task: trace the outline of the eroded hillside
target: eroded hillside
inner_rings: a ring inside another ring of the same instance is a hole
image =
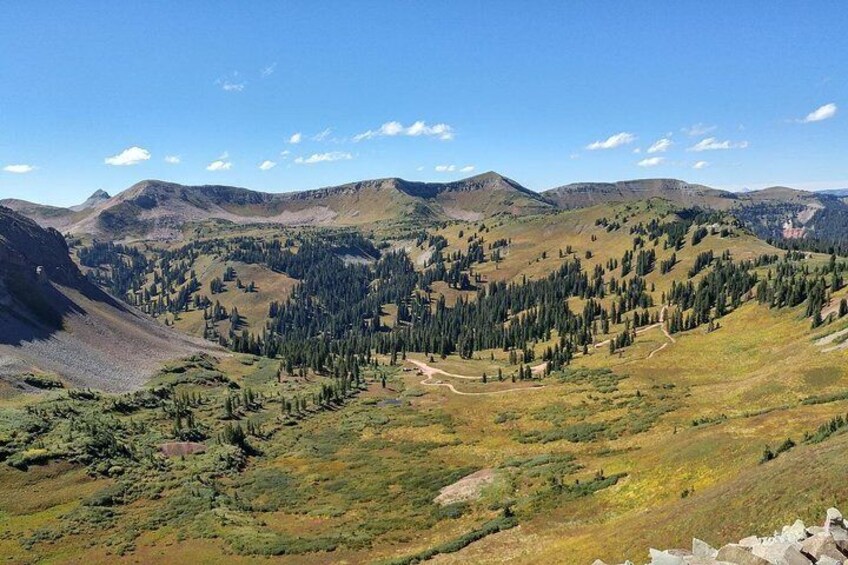
[[[92,386],[103,390],[118,391],[136,388],[158,369],[162,362],[194,352],[212,349],[210,345],[169,330],[128,307],[88,281],[70,258],[64,238],[56,230],[44,230],[32,221],[5,208],[0,208],[0,344],[1,357],[0,372],[6,386],[25,386],[26,376],[41,376],[81,387]]]

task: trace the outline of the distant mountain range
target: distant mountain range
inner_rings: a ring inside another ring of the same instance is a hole
[[[848,208],[842,200],[848,190],[811,192],[782,187],[737,193],[672,179],[644,179],[605,183],[575,183],[537,193],[495,172],[486,173],[450,183],[425,183],[393,178],[360,181],[333,187],[290,193],[269,193],[228,186],[188,186],[157,180],[144,180],[113,197],[102,191],[97,191],[81,205],[63,208],[17,200],[4,200],[0,203],[48,227],[72,234],[124,240],[152,239],[157,240],[180,239],[188,223],[222,219],[237,224],[272,223],[288,225],[359,226],[365,225],[426,224],[450,220],[475,221],[498,216],[521,216],[587,207],[601,204],[661,198],[680,206],[733,212],[762,237],[830,236],[835,222],[839,229],[848,228]]]
[[[821,194],[826,194],[833,195],[839,197],[848,197],[848,188],[842,188],[840,189],[831,189],[819,191],[817,192]]]
[[[477,220],[502,214],[523,215],[555,210],[555,206],[540,195],[496,173],[487,173],[449,183],[423,183],[394,178],[363,181],[309,191],[275,194],[228,186],[187,186],[156,180],[142,181],[113,197],[97,192],[82,205],[69,208],[60,208],[16,200],[5,200],[0,203],[29,217],[46,227],[52,227],[67,233],[110,237],[148,239],[166,239],[179,238],[186,223],[215,219],[241,224],[258,223],[276,223],[288,225],[320,225],[345,226],[404,221],[432,222],[452,219]]]

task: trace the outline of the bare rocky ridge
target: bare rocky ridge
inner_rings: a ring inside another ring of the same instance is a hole
[[[843,565],[848,562],[848,524],[836,507],[827,510],[823,525],[806,527],[804,523],[799,520],[768,537],[749,536],[735,543],[729,543],[717,549],[697,538],[693,539],[691,550],[671,549],[662,551],[651,548],[649,565]],[[606,565],[602,560],[596,560],[592,565]],[[629,561],[624,565],[634,565]]]
[[[168,360],[203,351],[220,350],[207,342],[182,335],[163,326],[103,292],[88,281],[69,257],[68,250],[61,233],[42,227],[7,208],[0,207],[0,378],[19,386],[22,375],[30,373],[45,373],[58,376],[71,386],[88,387],[117,392],[138,388]]]

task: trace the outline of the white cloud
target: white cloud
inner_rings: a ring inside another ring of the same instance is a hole
[[[314,141],[318,141],[318,142],[326,140],[332,132],[332,128],[326,128],[321,132],[313,136],[312,139]]]
[[[633,134],[626,132],[620,132],[609,137],[605,140],[598,140],[586,146],[586,149],[591,150],[610,149],[631,143],[637,138]]]
[[[34,166],[27,164],[11,164],[2,168],[6,172],[18,174],[24,174],[32,172],[36,169]]]
[[[693,169],[699,170],[702,169],[706,168],[710,164],[706,161],[701,160],[703,161],[698,161],[693,165]]]
[[[148,150],[135,146],[133,146],[112,157],[108,157],[104,160],[105,164],[116,166],[123,166],[134,165],[150,159],[151,156]]]
[[[166,156],[164,159],[165,162],[171,164],[178,164],[182,161],[181,160],[180,156]]]
[[[690,136],[695,137],[702,136],[712,132],[716,130],[718,126],[709,126],[702,123],[698,123],[686,128],[682,128],[681,131]]]
[[[417,121],[406,128],[401,122],[395,121],[391,121],[383,124],[377,130],[370,130],[356,135],[352,138],[355,142],[380,137],[393,137],[403,135],[403,136],[418,137],[422,136],[437,138],[441,140],[451,140],[455,137],[453,129],[449,124],[440,123],[433,125],[428,125],[423,121]]]
[[[638,166],[643,167],[652,167],[657,166],[664,162],[664,157],[651,157],[642,160],[637,163]]]
[[[345,160],[350,160],[354,157],[350,153],[334,151],[335,152],[330,152],[318,154],[313,154],[308,157],[299,157],[295,159],[295,163],[300,164],[314,164],[324,162],[329,162]]]
[[[225,153],[221,158],[210,163],[206,168],[207,171],[224,171],[232,169],[232,163],[228,161],[224,160],[227,154]]]
[[[223,81],[221,86],[224,91],[231,92],[239,92],[243,91],[246,85],[244,82],[238,83],[227,81]]]
[[[836,115],[838,109],[836,103],[830,103],[822,106],[811,112],[802,120],[799,122],[808,123],[817,122],[832,118]]]
[[[275,62],[261,69],[260,73],[263,78],[267,77],[271,75],[275,72],[275,70],[277,63]]]
[[[450,165],[438,165],[434,167],[436,172],[454,172],[469,173],[475,170],[475,165],[467,165],[460,167],[451,163]]]
[[[416,168],[416,171],[420,172],[424,170],[425,167],[424,166],[420,166]]]
[[[275,167],[277,163],[269,160],[265,160],[259,165],[259,169],[263,171],[267,171]]]
[[[748,141],[731,142],[730,140],[720,141],[713,137],[709,137],[700,141],[696,144],[688,149],[688,151],[700,152],[704,151],[715,150],[742,149],[748,147]]]
[[[666,151],[674,144],[670,139],[666,137],[658,140],[648,148],[647,153],[652,154],[657,153],[661,153]]]
[[[284,150],[280,152],[280,157],[281,155],[284,159],[286,158],[291,154],[290,150]]]
[[[288,142],[290,144],[297,144],[301,142],[303,137],[302,133],[298,132],[293,134],[292,134]]]

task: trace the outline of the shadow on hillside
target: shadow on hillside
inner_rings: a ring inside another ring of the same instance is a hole
[[[24,343],[49,339],[53,334],[63,329],[63,321],[66,316],[72,314],[86,315],[85,310],[49,283],[40,283],[16,277],[11,277],[6,280],[6,287],[9,292],[11,303],[0,307],[0,344],[19,346]],[[80,292],[90,300],[104,300],[99,294],[103,294],[108,301],[115,301],[95,288],[84,288],[90,285],[82,285]]]

